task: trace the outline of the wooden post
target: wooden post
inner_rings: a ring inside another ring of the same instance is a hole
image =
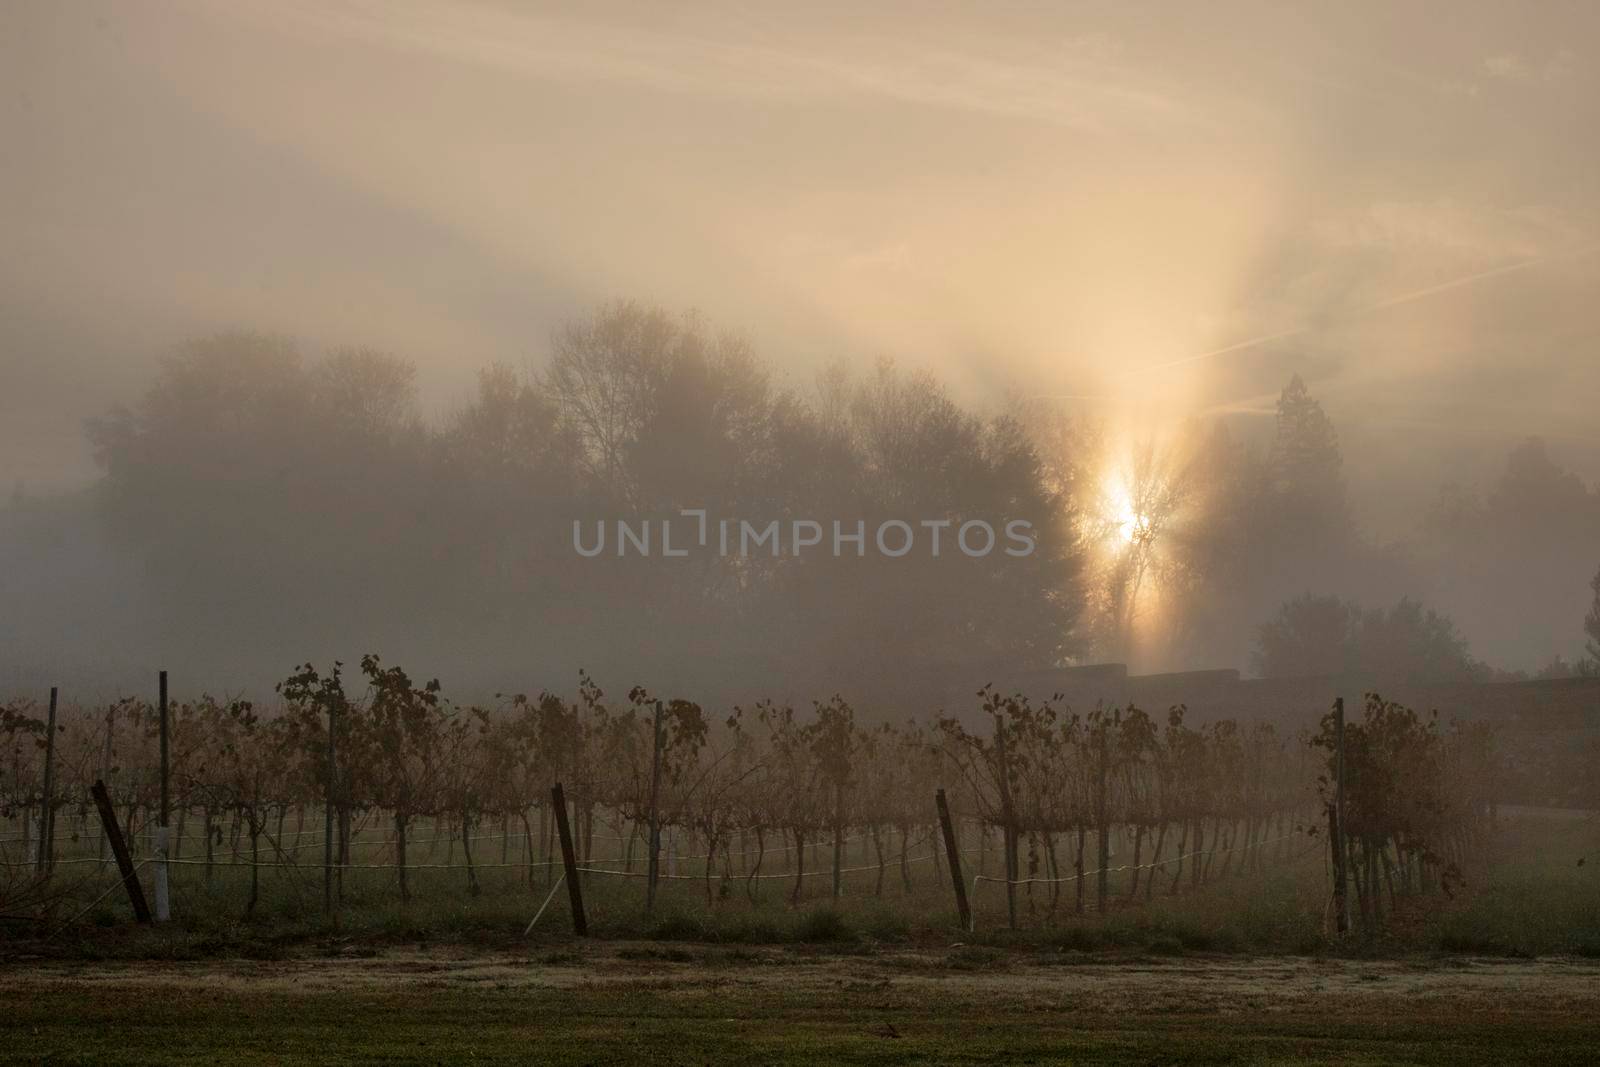
[[[842,776],[835,782],[834,829],[832,884],[832,898],[835,902],[840,898],[842,889],[843,829],[843,799],[844,785]]]
[[[156,862],[154,882],[154,909],[156,922],[166,922],[170,917],[168,872],[167,859],[170,848],[168,836],[170,799],[168,673],[162,669],[159,673],[159,739],[160,783],[159,814],[156,847]]]
[[[1348,932],[1350,919],[1347,889],[1346,851],[1344,809],[1344,747],[1345,720],[1343,697],[1335,699],[1335,798],[1333,808],[1330,813],[1336,925],[1337,932],[1341,934]]]
[[[151,923],[151,916],[105,785],[102,780],[97,779],[91,790],[108,841],[117,863],[137,921],[146,924]]]
[[[963,929],[970,931],[972,927],[972,917],[964,883],[958,846],[946,798],[945,790],[941,788],[936,791],[935,800],[960,920]]]
[[[646,915],[653,913],[659,872],[660,828],[658,807],[662,767],[662,723],[663,707],[659,699],[654,706],[653,725],[652,771],[649,807],[649,830],[647,877]]]
[[[1004,868],[1009,928],[1017,929],[1016,883],[1018,879],[1018,847],[1013,804],[1011,796],[1004,721],[996,715],[996,740],[1000,799],[1002,808]]]
[[[165,827],[169,825],[169,808],[170,802],[169,779],[169,722],[168,699],[168,672],[162,669],[159,673],[159,746],[160,782],[158,826]]]
[[[106,728],[102,764],[100,770],[102,777],[110,773],[111,764],[113,753],[113,738],[115,703],[108,706],[106,717]],[[109,844],[107,836],[102,834],[99,850],[99,859],[103,865],[106,860],[106,854]]]
[[[42,787],[42,802],[36,870],[40,874],[45,874],[53,868],[54,783],[54,752],[55,748],[58,692],[57,687],[51,687],[47,724],[45,760]]]
[[[581,888],[564,795],[561,784],[556,782],[552,790],[552,804],[556,820],[569,894],[574,930],[580,936],[587,936],[587,925],[582,901]]]
[[[325,913],[332,914],[334,910],[334,829],[335,783],[337,770],[336,753],[336,739],[337,705],[330,703],[328,713],[328,737],[327,776],[325,785],[324,895]]]
[[[1109,786],[1109,735],[1107,723],[1102,718],[1098,725],[1096,815],[1098,844],[1097,851],[1097,911],[1103,913],[1106,909],[1110,857],[1109,846],[1109,810],[1108,806]]]

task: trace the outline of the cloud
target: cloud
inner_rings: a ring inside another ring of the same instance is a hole
[[[1493,78],[1509,82],[1557,84],[1569,81],[1574,77],[1575,55],[1570,49],[1561,48],[1542,61],[1535,61],[1513,51],[1487,57],[1484,61],[1484,69]]]
[[[1444,28],[1432,19],[1358,4],[1313,20],[1277,10],[1176,6],[1156,19],[1127,6],[745,5],[394,3],[241,2],[234,4],[0,6],[0,36],[25,41],[21,63],[0,71],[0,98],[30,101],[7,115],[14,167],[0,168],[11,254],[0,268],[10,306],[33,308],[44,345],[0,315],[1,357],[38,363],[17,381],[60,380],[59,367],[117,366],[88,392],[52,387],[49,404],[11,400],[61,428],[47,450],[140,379],[161,344],[231,324],[288,332],[318,346],[371,341],[418,360],[427,395],[447,406],[487,359],[537,360],[560,319],[613,296],[691,307],[743,331],[802,381],[812,362],[886,354],[939,372],[967,401],[993,402],[1008,389],[1101,396],[1130,379],[1126,407],[1144,419],[1276,391],[1291,372],[1350,383],[1349,406],[1424,372],[1447,394],[1459,369],[1522,352],[1566,352],[1570,371],[1534,378],[1554,410],[1592,381],[1594,301],[1573,296],[1588,267],[1553,259],[1600,236],[1595,193],[1597,94],[1574,91],[1588,75],[1568,43],[1585,39],[1592,16],[1502,15],[1492,3]],[[46,449],[0,422],[0,487]],[[1462,281],[1543,256],[1546,266]]]
[[[847,100],[861,95],[921,106],[1041,121],[1089,130],[1160,124],[1210,125],[1205,112],[1193,105],[1196,92],[1130,60],[1120,40],[1104,31],[1049,35],[1037,40],[971,34],[960,40],[942,34],[930,40],[902,20],[889,20],[893,28],[846,35],[819,32],[815,20],[789,19],[764,23],[748,18],[717,18],[666,26],[644,20],[617,22],[530,10],[506,11],[472,5],[442,5],[398,1],[384,4],[269,4],[251,9],[254,18],[316,38],[350,41],[428,55],[536,79],[629,86],[676,93],[771,101]]]
[[[1379,200],[1314,224],[1315,235],[1331,249],[1377,249],[1396,254],[1446,255],[1483,263],[1540,256],[1573,244],[1582,237],[1579,227],[1565,211],[1550,204],[1525,204],[1507,208],[1484,202],[1471,203],[1447,196],[1428,200]]]

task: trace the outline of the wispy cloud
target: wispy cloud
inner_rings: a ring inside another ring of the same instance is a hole
[[[1575,68],[1575,55],[1570,49],[1562,48],[1542,60],[1531,59],[1519,53],[1513,52],[1500,53],[1486,58],[1483,63],[1485,72],[1493,78],[1510,82],[1555,84],[1569,81],[1573,76]]]
[[[805,26],[729,17],[699,29],[578,18],[533,10],[512,12],[469,5],[441,5],[399,1],[380,4],[365,2],[334,6],[318,3],[272,4],[254,8],[255,16],[305,33],[427,54],[532,78],[639,86],[666,92],[770,100],[844,100],[867,97],[982,114],[1028,119],[1090,130],[1104,130],[1122,124],[1205,124],[1211,120],[1194,102],[1195,93],[1157,72],[1131,62],[1113,37],[1095,31],[1036,40],[976,37],[964,43],[919,41],[914,26],[901,26],[895,34],[869,33],[812,39]]]

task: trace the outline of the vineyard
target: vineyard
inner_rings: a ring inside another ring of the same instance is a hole
[[[381,906],[418,908],[432,899],[501,901],[501,913],[552,923],[565,903],[582,922],[581,888],[601,929],[657,913],[714,915],[865,900],[902,899],[937,923],[1046,928],[1070,916],[1135,911],[1268,871],[1327,871],[1338,739],[1332,712],[1316,734],[1289,738],[1268,724],[1188,723],[1182,706],[1155,717],[1137,708],[1079,710],[984,689],[965,714],[869,726],[837,695],[804,711],[766,701],[716,716],[697,704],[635,689],[616,702],[583,675],[575,698],[510,696],[491,707],[453,705],[439,687],[368,655],[360,663],[361,692],[349,692],[341,665],[322,673],[308,664],[279,684],[273,708],[210,698],[154,704],[130,697],[101,708],[7,705],[0,720],[6,747],[1,793],[4,914],[54,927],[119,921],[128,906],[91,788],[99,781],[145,885],[164,864],[175,919],[209,908],[252,920]],[[1483,846],[1495,806],[1496,758],[1487,730],[1449,727],[1372,696],[1361,719],[1344,728],[1344,864],[1356,922],[1372,933],[1405,902],[1450,893]],[[556,903],[566,870],[577,876],[566,901]]]

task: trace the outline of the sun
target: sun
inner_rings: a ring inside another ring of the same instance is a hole
[[[1102,512],[1108,539],[1129,546],[1137,541],[1147,530],[1147,520],[1138,511],[1125,481],[1121,477],[1113,476],[1106,480],[1102,488]]]

